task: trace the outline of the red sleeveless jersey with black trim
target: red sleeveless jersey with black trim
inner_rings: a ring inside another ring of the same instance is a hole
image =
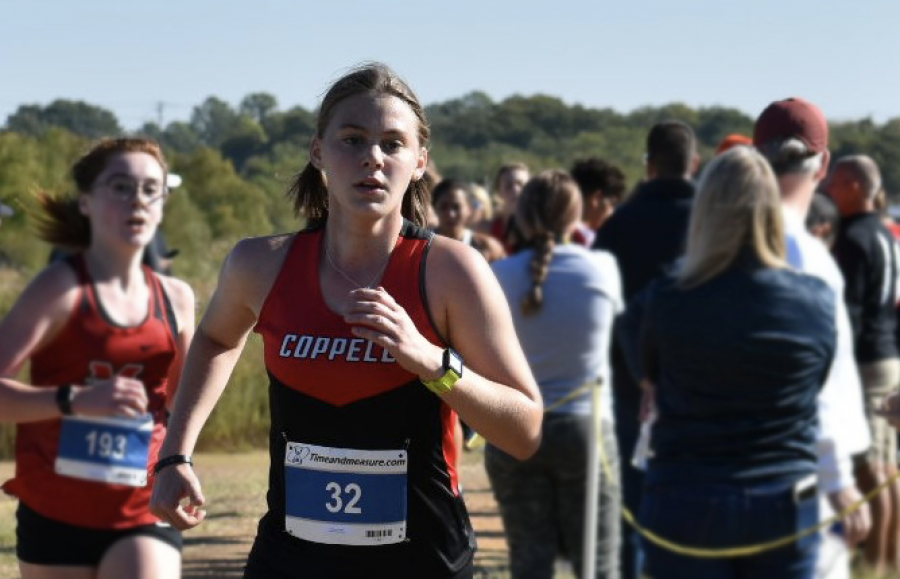
[[[341,316],[328,309],[320,289],[319,272],[324,228],[304,230],[296,234],[281,270],[263,306],[255,331],[262,335],[270,386],[271,433],[270,438],[271,463],[267,513],[261,522],[256,546],[271,563],[281,559],[286,569],[292,562],[313,577],[377,576],[379,568],[393,577],[450,577],[469,563],[474,551],[474,537],[465,507],[458,491],[454,440],[455,412],[419,382],[418,377],[402,368],[385,349],[353,335]],[[317,543],[292,537],[285,530],[285,453],[288,442],[364,450],[406,449],[408,453],[407,538],[403,543],[373,546],[351,546]],[[430,318],[424,286],[424,269],[433,234],[405,221],[380,284],[405,309],[423,336],[438,345],[442,342]]]
[[[4,484],[3,489],[43,516],[66,523],[96,529],[119,529],[155,523],[159,520],[148,511],[154,478],[152,472],[165,434],[167,382],[169,369],[175,358],[174,317],[170,303],[156,275],[144,266],[145,278],[150,288],[148,315],[142,323],[133,327],[122,327],[111,321],[99,301],[82,256],[77,254],[67,262],[75,269],[79,282],[79,296],[69,319],[58,335],[31,357],[31,380],[34,385],[52,387],[69,383],[82,385],[121,374],[144,382],[148,398],[148,411],[154,418],[149,460],[150,473],[145,487],[136,487],[104,483],[62,476],[54,472],[62,421],[55,419],[17,425],[15,477]]]

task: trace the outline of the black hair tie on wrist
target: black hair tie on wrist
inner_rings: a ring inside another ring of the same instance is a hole
[[[73,414],[72,404],[74,396],[74,390],[72,384],[65,384],[58,387],[55,398],[56,403],[62,415],[68,416]]]
[[[158,475],[161,470],[169,466],[180,464],[188,464],[193,466],[192,457],[188,455],[177,454],[168,456],[159,460],[154,468],[154,475]]]

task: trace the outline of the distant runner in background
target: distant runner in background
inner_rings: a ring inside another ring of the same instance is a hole
[[[494,209],[490,194],[485,187],[477,183],[469,183],[469,192],[470,204],[472,207],[472,213],[469,219],[469,227],[476,227],[482,223],[488,223],[493,219]]]

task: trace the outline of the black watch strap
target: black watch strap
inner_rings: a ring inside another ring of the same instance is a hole
[[[177,454],[175,455],[170,455],[159,460],[155,466],[153,471],[155,475],[165,468],[173,465],[182,464],[186,464],[193,465],[192,456],[188,455]]]
[[[70,384],[65,384],[58,387],[55,399],[57,405],[62,415],[68,416],[73,414],[72,404],[74,396],[74,387]]]

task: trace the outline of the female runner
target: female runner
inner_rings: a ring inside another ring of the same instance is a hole
[[[307,217],[309,228],[295,234],[244,240],[230,254],[190,352],[163,451],[152,510],[180,529],[195,526],[204,519],[202,490],[189,461],[198,434],[221,393],[250,331],[261,333],[269,379],[271,421],[268,511],[261,520],[245,577],[471,577],[474,536],[458,489],[453,436],[456,413],[491,442],[519,459],[531,456],[540,441],[541,398],[515,335],[506,301],[486,261],[473,248],[422,229],[429,195],[421,180],[427,164],[429,131],[421,105],[408,86],[383,64],[362,66],[337,81],[324,96],[308,164],[290,189],[297,212]]]
[[[177,381],[194,326],[194,296],[185,282],[155,274],[140,262],[160,222],[166,198],[166,164],[157,144],[145,139],[109,139],[100,142],[74,165],[72,173],[79,194],[75,198],[44,196],[39,197],[45,216],[40,228],[43,237],[52,243],[78,249],[70,258],[50,265],[34,279],[0,325],[0,420],[17,423],[15,477],[2,488],[19,499],[17,514],[17,554],[24,579],[167,578],[180,576],[181,533],[158,520],[149,510],[153,468],[165,433],[169,390]],[[12,379],[27,360],[32,365],[29,384]]]

